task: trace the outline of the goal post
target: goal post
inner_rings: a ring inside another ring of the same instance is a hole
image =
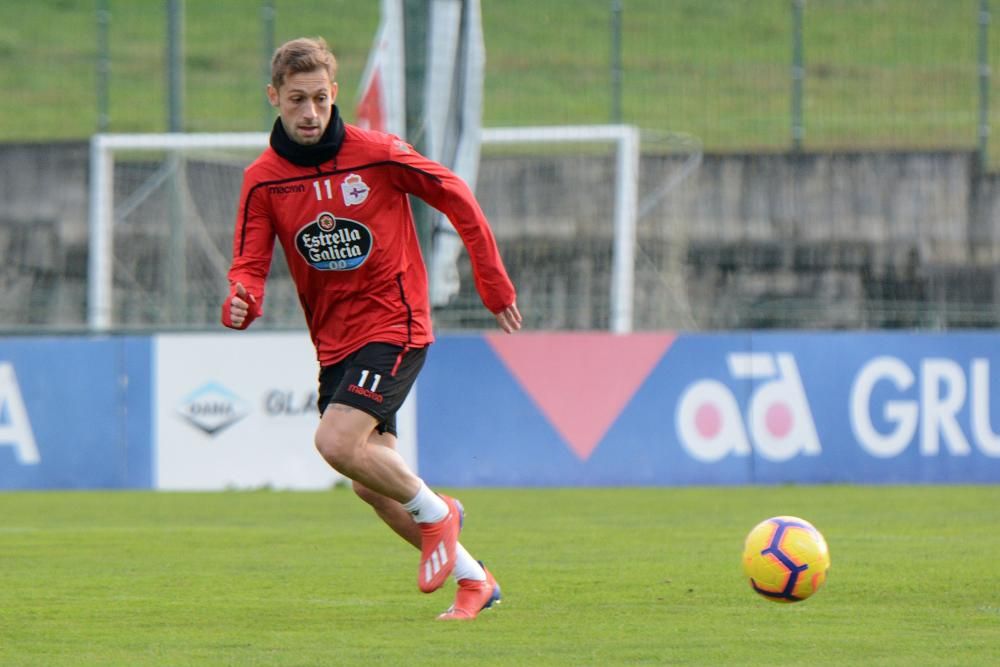
[[[269,136],[266,132],[251,133],[210,133],[96,134],[91,137],[90,148],[88,289],[87,320],[88,328],[95,333],[113,328],[113,289],[115,202],[115,153],[122,150],[139,151],[159,151],[175,154],[180,151],[192,150],[240,149],[261,150],[267,145]],[[231,200],[234,207],[237,203],[238,191]]]
[[[638,216],[638,200],[640,156],[640,132],[636,126],[616,125],[497,128],[483,128],[480,141],[484,144],[562,143],[611,142],[615,147],[615,188],[613,221],[614,225],[610,303],[610,330],[615,333],[630,333],[633,328],[636,229]]]
[[[209,326],[211,292],[223,289],[218,281],[228,267],[228,249],[220,239],[231,234],[243,169],[268,145],[268,133],[222,133],[94,134],[90,144],[89,251],[87,269],[87,326],[93,333],[131,327],[196,328]],[[481,129],[480,141],[485,145],[612,144],[614,153],[613,227],[608,328],[615,333],[631,332],[634,322],[636,245],[639,181],[640,131],[629,125],[597,125],[593,126],[552,126]],[[116,312],[125,297],[136,301],[160,299],[178,271],[164,266],[172,260],[159,258],[167,245],[183,269],[192,268],[190,277],[176,289],[200,289],[196,312],[176,322],[161,314],[165,304],[132,305],[129,316]],[[198,241],[213,241],[189,245],[182,232],[180,246],[173,238],[166,244],[162,238],[176,226],[190,226]],[[144,225],[158,235],[150,239],[141,236],[143,247],[131,248],[128,233],[130,225]],[[284,314],[271,322],[279,327],[301,326],[301,316]],[[281,275],[279,288],[289,292],[290,309],[297,308],[297,299],[287,275]],[[172,178],[179,182],[178,204],[172,206],[164,184]],[[143,162],[129,182],[121,176],[125,161]],[[281,272],[277,248],[271,276]],[[194,172],[184,167],[190,157],[200,166]],[[133,314],[141,305],[157,317]],[[215,200],[213,211],[203,210],[207,199]],[[124,294],[138,288],[139,296]],[[428,257],[427,267],[436,266]],[[198,265],[188,268],[188,260]],[[196,251],[205,257],[193,257]]]

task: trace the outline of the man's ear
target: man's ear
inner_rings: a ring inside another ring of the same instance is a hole
[[[335,103],[338,91],[338,82],[331,82],[331,103]]]
[[[267,96],[270,104],[275,107],[279,107],[279,95],[277,90],[272,84],[268,84],[266,90]]]

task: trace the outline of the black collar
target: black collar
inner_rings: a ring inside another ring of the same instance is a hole
[[[330,121],[324,133],[318,142],[312,145],[306,145],[298,144],[290,138],[285,131],[280,116],[275,121],[270,137],[270,145],[280,156],[299,166],[310,166],[314,167],[334,159],[340,148],[345,134],[344,125],[336,105],[333,105]]]

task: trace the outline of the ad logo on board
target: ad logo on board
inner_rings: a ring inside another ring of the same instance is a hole
[[[204,385],[187,396],[178,408],[178,413],[190,423],[208,435],[214,435],[244,418],[250,413],[249,405],[233,392],[218,383],[211,382]]]
[[[709,463],[718,461],[729,455],[746,456],[753,450],[765,459],[776,462],[786,461],[798,455],[815,456],[822,452],[814,421],[794,357],[786,353],[733,353],[726,356],[729,373],[734,380],[757,380],[747,400],[745,420],[740,404],[731,388],[719,380],[705,379],[694,382],[683,391],[676,412],[676,422],[679,439],[686,451],[698,461]]]

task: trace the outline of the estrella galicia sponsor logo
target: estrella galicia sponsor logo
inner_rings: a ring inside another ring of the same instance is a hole
[[[209,382],[187,396],[178,407],[178,413],[191,424],[209,435],[214,435],[244,418],[250,413],[249,405],[237,395],[225,387],[215,382]]]
[[[278,196],[306,192],[306,187],[302,184],[290,184],[288,185],[274,185],[268,186],[268,192],[269,194]]]
[[[342,271],[353,270],[361,266],[369,257],[372,247],[372,236],[370,230],[360,222],[343,218],[337,218],[330,213],[324,212],[315,220],[302,227],[295,236],[296,247],[301,256],[314,268],[324,271]]]

